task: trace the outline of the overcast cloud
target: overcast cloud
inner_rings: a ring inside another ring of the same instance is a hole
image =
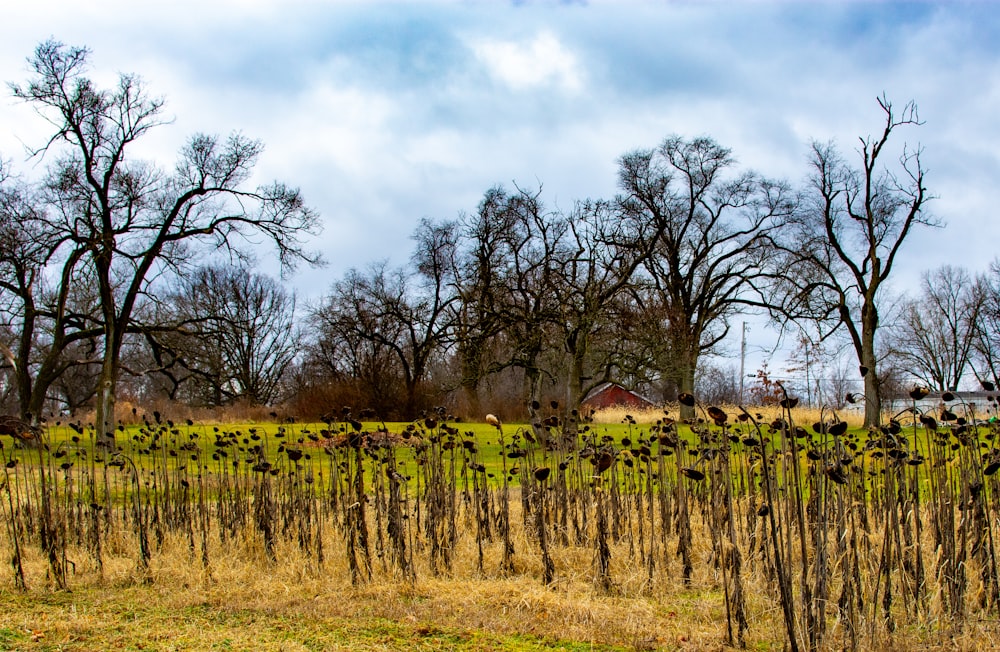
[[[997,254],[1000,163],[1000,14],[992,3],[790,2],[515,2],[358,2],[288,1],[60,2],[37,0],[5,8],[0,34],[0,78],[22,82],[31,50],[47,37],[91,48],[93,75],[111,82],[118,71],[140,73],[154,94],[165,96],[172,122],[144,144],[143,154],[169,167],[180,144],[192,133],[241,131],[267,144],[258,172],[301,187],[308,201],[322,214],[326,230],[315,245],[330,263],[324,270],[303,270],[291,280],[306,298],[317,296],[348,268],[386,257],[405,260],[413,227],[421,217],[450,218],[474,208],[485,190],[495,184],[543,185],[546,202],[566,210],[578,199],[614,194],[616,159],[627,150],[656,146],[666,135],[709,135],[732,150],[743,166],[797,183],[805,176],[809,142],[833,140],[851,154],[859,136],[880,130],[881,116],[874,98],[884,93],[899,106],[914,99],[926,125],[899,133],[923,151],[934,213],[948,224],[944,229],[915,233],[901,262],[898,286],[913,287],[922,271],[950,262],[981,272]],[[0,155],[25,169],[22,145],[40,145],[45,126],[7,94],[0,104]]]

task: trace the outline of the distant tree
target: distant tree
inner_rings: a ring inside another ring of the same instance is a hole
[[[600,377],[637,390],[649,397],[663,402],[667,396],[675,398],[678,392],[675,384],[661,372],[669,367],[673,356],[668,341],[662,335],[668,312],[655,295],[646,291],[640,283],[632,282],[626,288],[605,305],[605,317],[592,343],[594,364],[599,370]]]
[[[975,374],[979,380],[991,383],[995,386],[1000,386],[1000,258],[992,262],[987,272],[976,279],[977,293],[981,300],[980,309],[974,330],[972,366]]]
[[[812,407],[817,400],[821,400],[821,372],[825,367],[828,355],[823,346],[822,342],[814,340],[808,333],[801,331],[795,341],[795,345],[790,353],[786,370],[788,374],[803,379],[799,382],[794,385],[799,388],[798,395],[804,399],[804,405]]]
[[[827,367],[828,373],[821,386],[823,404],[837,410],[844,409],[847,404],[846,397],[853,392],[858,381],[856,365],[849,359],[839,358]]]
[[[319,307],[310,314],[309,336],[304,347],[305,356],[301,367],[297,372],[299,386],[295,394],[302,395],[317,392],[326,399],[336,396],[342,406],[370,408],[380,415],[388,417],[396,414],[404,399],[403,383],[395,351],[381,340],[367,336],[367,330],[358,326],[355,319],[348,319],[338,312]],[[336,404],[323,406],[319,412],[324,413]]]
[[[976,326],[979,321],[984,299],[981,286],[973,282],[971,275],[964,269],[951,266],[945,266],[924,274],[919,295],[905,302],[901,316],[892,330],[892,345],[903,369],[937,391],[957,390],[969,366],[975,342]]]
[[[880,317],[880,302],[884,285],[891,275],[900,249],[915,226],[938,224],[925,210],[928,197],[919,151],[904,147],[895,168],[888,167],[884,161],[890,155],[886,147],[893,133],[901,127],[919,124],[916,106],[909,102],[898,115],[890,102],[883,97],[877,101],[886,118],[882,134],[860,139],[860,167],[848,165],[832,144],[812,143],[813,172],[802,208],[792,223],[775,235],[774,250],[780,266],[776,272],[778,295],[771,303],[779,317],[815,321],[829,333],[843,326],[848,333],[864,382],[865,424],[871,426],[880,424],[882,396],[879,380],[876,336],[882,324]]]
[[[458,221],[458,246],[453,264],[453,271],[458,299],[455,327],[456,354],[458,365],[458,386],[461,390],[471,415],[483,415],[480,400],[480,386],[484,379],[496,370],[492,361],[493,345],[503,332],[504,320],[498,308],[501,293],[502,270],[506,262],[500,252],[509,227],[509,220],[501,214],[505,211],[506,195],[500,188],[492,188],[486,195],[473,215],[463,214]]]
[[[96,394],[97,380],[100,369],[100,359],[98,347],[98,338],[94,337],[86,340],[75,340],[64,352],[65,357],[72,362],[53,382],[49,396],[50,401],[57,404],[68,413],[73,413],[91,405]]]
[[[272,278],[238,267],[216,265],[197,269],[194,273],[181,278],[176,288],[166,296],[156,321],[146,332],[158,363],[157,371],[169,375],[174,383],[188,387],[185,393],[200,405],[217,406],[242,401],[257,405],[270,404],[281,398],[284,375],[298,352],[300,336],[295,325],[295,297]]]
[[[116,385],[120,375],[122,346],[137,305],[153,278],[167,269],[186,264],[196,243],[235,251],[241,238],[251,235],[263,236],[276,246],[283,265],[316,260],[304,251],[300,237],[313,232],[319,223],[314,212],[306,207],[298,191],[277,182],[251,190],[244,187],[262,150],[261,144],[236,133],[223,141],[213,136],[197,135],[186,144],[171,174],[132,155],[133,144],[165,121],[161,116],[164,101],[149,96],[138,76],[122,74],[113,88],[102,89],[85,75],[89,50],[48,41],[39,45],[28,62],[34,74],[27,83],[10,85],[14,97],[33,106],[53,126],[53,134],[36,153],[50,157],[45,184],[53,209],[45,218],[45,232],[59,242],[64,258],[86,257],[99,293],[102,359],[96,406],[96,426],[100,434],[114,435]]]
[[[601,201],[581,202],[568,218],[567,255],[563,262],[556,297],[561,311],[557,324],[561,333],[562,346],[568,356],[567,409],[577,409],[587,393],[601,383],[616,379],[617,362],[614,358],[596,355],[603,350],[598,344],[601,338],[613,332],[613,306],[634,280],[638,269],[650,256],[661,226],[637,214],[620,211],[614,203]],[[573,423],[568,421],[566,435],[573,437]]]
[[[732,365],[723,366],[702,362],[697,370],[695,386],[695,396],[705,405],[735,405],[739,404],[740,381],[738,368]]]
[[[434,223],[425,219],[415,233],[417,247],[411,262],[413,268],[390,268],[385,262],[372,265],[364,271],[353,269],[334,285],[331,292],[313,313],[320,338],[331,340],[320,344],[328,351],[349,350],[362,345],[372,359],[384,360],[382,352],[388,352],[404,387],[403,404],[392,411],[407,419],[415,418],[422,406],[421,390],[435,357],[443,355],[452,342],[457,300],[450,274],[454,231],[451,225]]]

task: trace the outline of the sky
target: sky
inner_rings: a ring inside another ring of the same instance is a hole
[[[902,253],[895,283],[901,291],[916,287],[922,272],[948,263],[983,272],[995,257],[1000,225],[993,213],[1000,199],[1000,12],[992,2],[680,2],[518,2],[231,0],[153,2],[35,0],[4,7],[0,32],[0,80],[19,83],[28,78],[26,61],[37,44],[49,38],[91,49],[91,76],[110,85],[119,73],[139,73],[153,95],[163,96],[170,123],[146,137],[140,154],[169,169],[181,145],[194,133],[226,134],[237,131],[262,140],[266,148],[256,172],[261,181],[277,179],[302,189],[306,201],[322,216],[323,232],[312,244],[328,262],[324,268],[301,270],[289,280],[306,301],[320,297],[347,269],[385,258],[404,263],[411,247],[410,235],[421,218],[449,219],[474,210],[485,191],[496,183],[542,189],[546,204],[568,211],[577,200],[614,196],[617,160],[626,151],[654,147],[669,135],[709,136],[732,150],[741,167],[801,185],[808,173],[809,143],[833,141],[847,157],[854,156],[860,137],[879,132],[884,122],[875,98],[884,95],[898,107],[914,100],[924,125],[899,131],[898,143],[921,148],[932,200],[928,209],[947,226],[914,232]],[[2,88],[0,92],[0,156],[29,173],[38,160],[25,160],[24,147],[43,143],[47,126]],[[755,327],[755,348],[765,348],[774,337]],[[268,254],[261,254],[262,269],[277,269]]]

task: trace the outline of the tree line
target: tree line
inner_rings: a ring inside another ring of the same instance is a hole
[[[664,400],[695,391],[707,356],[718,353],[737,315],[765,312],[775,323],[812,332],[818,342],[843,338],[863,380],[867,423],[878,424],[889,370],[899,361],[928,386],[953,388],[971,367],[982,380],[998,382],[995,360],[1000,272],[996,266],[973,284],[964,270],[949,268],[927,273],[921,295],[905,303],[886,329],[887,283],[913,229],[941,226],[931,213],[919,150],[898,142],[897,133],[920,125],[915,103],[899,108],[879,97],[882,124],[849,155],[832,143],[812,142],[806,183],[795,185],[739,166],[732,152],[709,137],[669,137],[655,147],[628,152],[617,160],[618,192],[612,198],[580,199],[565,211],[547,203],[542,189],[500,184],[487,190],[476,208],[449,219],[422,219],[413,232],[413,255],[402,266],[380,261],[344,273],[321,299],[303,307],[282,283],[256,271],[247,243],[265,240],[277,250],[284,270],[322,261],[308,246],[321,222],[297,189],[280,182],[248,185],[263,145],[242,135],[190,137],[172,169],[138,158],[136,142],[164,123],[162,100],[149,95],[140,77],[122,74],[112,88],[99,88],[87,75],[88,50],[48,41],[29,58],[31,77],[9,89],[52,126],[50,137],[29,154],[45,170],[38,179],[24,180],[5,162],[0,173],[0,295],[3,409],[31,422],[54,410],[93,406],[99,432],[115,432],[115,398],[124,393],[135,400],[162,399],[209,407],[241,402],[284,406],[300,415],[317,417],[344,404],[370,408],[385,418],[409,419],[440,403],[473,417],[502,406],[508,418],[539,418],[541,404],[557,399],[569,415],[597,385],[614,381]]]

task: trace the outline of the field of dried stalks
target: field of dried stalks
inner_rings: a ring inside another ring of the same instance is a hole
[[[748,415],[707,407],[700,423],[679,424],[662,417],[617,431],[592,427],[566,442],[569,425],[552,415],[542,431],[500,426],[487,438],[436,414],[391,434],[349,418],[316,429],[319,447],[299,429],[278,440],[220,429],[210,437],[191,437],[206,429],[149,419],[129,443],[101,441],[83,427],[40,448],[3,445],[2,548],[10,563],[0,580],[0,649],[721,649],[993,649],[1000,632],[995,538],[1000,532],[994,431],[973,428],[959,405],[940,415],[866,434],[835,417],[800,413],[790,407],[778,415]]]

